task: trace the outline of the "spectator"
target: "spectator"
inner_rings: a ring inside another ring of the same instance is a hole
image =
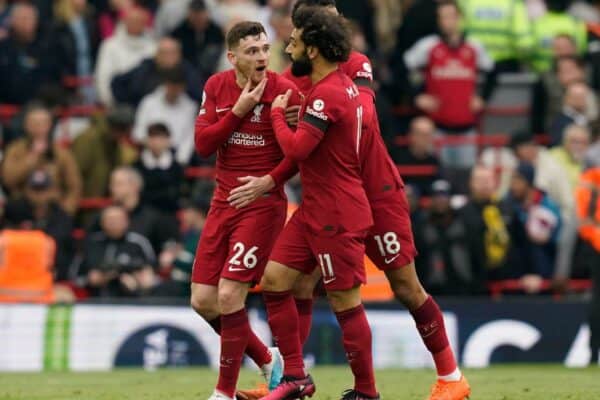
[[[135,5],[135,0],[107,0],[108,5],[101,10],[98,20],[98,29],[101,40],[105,40],[112,36],[116,30],[119,22],[129,9]]]
[[[554,157],[555,161],[567,174],[571,193],[573,193],[577,185],[579,178],[584,168],[585,157],[590,145],[590,134],[586,127],[575,125],[570,125],[565,128],[565,133],[563,139],[563,144],[550,150],[550,154]]]
[[[15,140],[8,146],[2,166],[2,177],[6,188],[10,191],[13,198],[23,194],[28,178],[34,170],[41,169],[46,170],[50,175],[54,184],[54,197],[68,214],[74,215],[77,210],[81,192],[82,184],[79,170],[71,152],[53,143],[50,137],[50,133],[52,126],[52,117],[48,109],[34,104],[26,108],[24,120],[25,137]]]
[[[513,243],[510,264],[510,275],[515,278],[520,278],[526,292],[535,293],[540,290],[542,278],[551,278],[553,274],[556,245],[560,228],[560,212],[557,204],[550,199],[545,193],[534,186],[535,170],[533,164],[522,162],[516,169],[512,179],[508,203],[511,208],[512,217],[510,226],[511,238]]]
[[[127,105],[117,105],[109,110],[106,116],[99,114],[94,116],[92,126],[79,135],[74,141],[71,147],[83,179],[83,197],[103,197],[107,195],[110,174],[116,167],[133,164],[138,159],[138,152],[136,148],[131,142],[130,137],[134,119],[134,111]]]
[[[415,100],[416,105],[433,119],[439,131],[444,134],[473,134],[478,115],[484,107],[483,99],[476,92],[478,70],[488,71],[492,69],[493,63],[481,45],[469,39],[465,39],[461,29],[461,17],[456,3],[445,1],[438,6],[438,24],[441,35],[433,35],[420,40],[404,56],[407,67],[412,70],[425,69],[425,91],[417,96]],[[476,157],[476,147],[471,144],[467,145],[445,147],[441,156],[444,166],[459,169],[469,168],[474,165]]]
[[[493,280],[502,278],[502,269],[508,253],[510,244],[510,238],[506,223],[508,218],[504,205],[497,201],[494,195],[495,189],[495,179],[494,172],[491,168],[483,166],[475,166],[471,172],[470,183],[470,194],[469,199],[459,212],[466,229],[467,243],[470,261],[474,276],[474,286],[481,291],[485,291],[485,284],[487,280]]]
[[[180,44],[173,38],[162,38],[158,43],[157,51],[155,57],[143,61],[140,65],[129,71],[116,76],[112,81],[111,85],[113,94],[116,100],[137,107],[143,97],[153,92],[162,82],[166,73],[170,70],[176,68],[180,68],[184,71],[187,94],[199,102],[202,96],[202,89],[203,85],[201,81],[200,76],[191,64],[182,59],[181,48]]]
[[[593,94],[585,83],[571,83],[566,89],[563,100],[563,104],[561,113],[555,117],[550,127],[551,145],[559,145],[562,141],[564,131],[566,127],[573,124],[588,127],[591,122],[587,116],[588,105]]]
[[[0,41],[8,36],[10,27],[10,20],[11,6],[8,0],[0,0]]]
[[[274,32],[274,37],[270,38],[271,44],[269,63],[269,69],[279,73],[283,71],[290,64],[290,56],[285,52],[293,27],[293,26],[288,10],[274,10],[271,15],[270,22]]]
[[[176,149],[176,160],[184,166],[188,163],[194,150],[194,123],[198,110],[198,106],[185,92],[185,78],[181,68],[175,68],[165,73],[163,84],[150,94],[143,98],[136,114],[133,136],[136,141],[143,143],[146,137],[149,125],[158,122],[164,123],[168,127],[171,134],[171,146]]]
[[[92,76],[98,44],[94,22],[91,15],[87,11],[87,0],[57,0],[54,5],[55,23],[53,27],[53,48],[59,65],[61,78],[71,77],[86,78]],[[89,86],[83,86],[79,93],[87,103],[91,103],[95,100],[93,89]]]
[[[130,230],[127,211],[119,206],[110,206],[101,213],[101,231],[91,234],[86,242],[84,254],[79,273],[86,283],[92,294],[96,296],[138,296],[149,293],[152,288],[159,282],[153,268],[156,264],[155,254],[147,238]]]
[[[8,223],[15,226],[20,225],[25,226],[29,229],[43,231],[55,241],[56,249],[54,263],[55,281],[70,280],[69,270],[74,252],[71,235],[73,224],[72,217],[67,214],[56,201],[54,196],[55,190],[50,174],[44,170],[35,170],[29,177],[24,192],[24,197],[12,200],[6,205],[5,216]]]
[[[144,203],[164,212],[174,216],[178,208],[178,203],[180,195],[181,182],[183,181],[183,168],[176,162],[174,152],[171,147],[170,133],[168,127],[161,123],[155,123],[148,126],[147,133],[146,142],[139,159],[134,166],[140,173],[144,182],[144,186],[142,196]]]
[[[106,105],[111,105],[113,102],[113,96],[110,85],[113,78],[117,75],[128,71],[138,65],[141,61],[155,53],[156,45],[155,41],[150,37],[146,31],[146,24],[149,17],[147,11],[138,7],[131,7],[123,17],[124,26],[118,28],[114,35],[102,42],[99,51],[95,73],[96,85],[101,102]]]
[[[184,21],[190,4],[192,0],[170,0],[168,1],[161,1],[155,15],[154,25],[155,37],[163,37],[172,33],[174,29],[176,29],[178,25]]]
[[[593,143],[589,148],[586,154],[585,161],[585,165],[588,167],[595,167],[600,166],[600,135],[596,131],[595,138]]]
[[[432,183],[436,180],[439,175],[439,161],[433,152],[434,148],[435,125],[428,117],[416,117],[411,122],[409,131],[407,135],[408,139],[408,146],[399,148],[395,146],[391,152],[391,155],[395,163],[400,165],[419,166],[430,167],[434,169],[430,175],[404,175],[403,178],[405,182],[417,188],[422,195],[429,196]]]
[[[221,28],[214,23],[211,19],[204,0],[194,0],[190,2],[186,19],[172,31],[172,36],[181,43],[184,58],[194,66],[202,75],[207,77],[211,75],[215,72],[215,60],[219,58],[223,50],[224,44],[224,36]]]
[[[24,104],[35,96],[41,87],[48,84],[57,78],[57,70],[54,57],[50,53],[49,42],[39,28],[38,21],[38,12],[34,6],[20,1],[12,7],[10,19],[10,32],[8,36],[0,41],[0,99],[5,103]]]
[[[159,255],[159,259],[163,257],[165,252],[172,252],[178,238],[178,231],[177,222],[174,217],[165,216],[152,207],[143,204],[141,194],[143,183],[141,176],[134,168],[125,166],[116,169],[112,172],[110,180],[110,189],[111,197],[114,203],[125,208],[129,215],[130,227],[131,231],[136,232],[149,239],[155,252]],[[97,228],[97,224],[92,228]]]
[[[444,180],[436,180],[432,186],[431,205],[425,217],[424,225],[422,230],[423,246],[419,251],[423,254],[419,274],[428,292],[446,295],[463,295],[475,293],[479,293],[480,289],[475,287],[478,283],[471,266],[468,252],[465,227],[455,211],[450,207],[450,199],[451,191],[449,182]]]
[[[551,68],[553,59],[553,51],[558,50],[552,48],[554,38],[559,35],[567,35],[572,37],[575,42],[578,55],[583,55],[587,48],[587,36],[585,23],[566,13],[566,9],[571,1],[567,0],[546,0],[548,11],[542,16],[534,21],[532,29],[534,37],[534,45],[532,59],[532,67],[539,73],[543,73]],[[555,54],[559,56],[562,54]]]
[[[519,161],[534,165],[535,170],[534,185],[537,189],[544,191],[553,201],[559,205],[562,215],[565,216],[571,215],[574,207],[573,195],[568,182],[568,178],[566,173],[556,162],[547,149],[537,145],[534,141],[532,136],[526,133],[517,133],[511,139],[510,146],[513,150]]]

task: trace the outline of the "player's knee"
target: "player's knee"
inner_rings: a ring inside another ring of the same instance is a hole
[[[427,299],[427,293],[418,280],[397,280],[392,283],[392,289],[397,300],[410,310],[414,309],[421,305]]]
[[[194,311],[207,320],[211,320],[215,318],[220,314],[218,306],[216,299],[204,296],[200,293],[192,293],[190,300],[191,307],[195,310]]]
[[[309,299],[313,297],[314,289],[317,282],[310,276],[304,276],[298,279],[294,285],[293,291],[294,297],[301,299]]]
[[[244,307],[245,303],[245,297],[242,292],[234,287],[220,287],[218,295],[218,302],[219,308],[223,314],[229,314],[233,312],[237,311]]]

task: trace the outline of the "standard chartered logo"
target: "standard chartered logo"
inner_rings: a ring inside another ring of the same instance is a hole
[[[262,134],[251,134],[240,132],[235,132],[229,137],[228,144],[232,145],[236,145],[250,147],[265,147],[265,140]]]

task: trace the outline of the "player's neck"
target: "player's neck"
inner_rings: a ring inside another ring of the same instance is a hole
[[[247,83],[248,79],[245,75],[236,70],[235,69],[236,83],[237,85],[240,89],[244,89]],[[251,89],[255,88],[257,84],[253,82],[251,82]]]
[[[313,70],[310,76],[311,82],[315,84],[327,76],[334,71],[338,69],[338,63],[331,63],[324,61],[315,61],[315,63],[313,66]]]

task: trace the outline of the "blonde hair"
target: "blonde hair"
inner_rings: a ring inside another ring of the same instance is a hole
[[[54,4],[54,16],[60,21],[68,23],[76,16],[71,0],[57,0]]]

